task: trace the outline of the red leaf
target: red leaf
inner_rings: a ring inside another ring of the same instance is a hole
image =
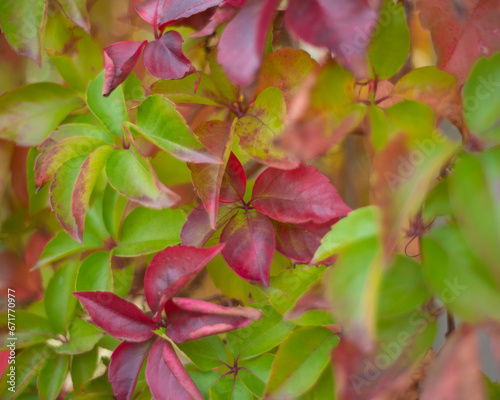
[[[148,43],[145,48],[143,56],[144,64],[149,73],[158,78],[167,80],[176,79],[180,79],[195,71],[189,60],[184,55],[182,49],[183,38],[177,31],[168,31],[162,35],[160,39]]]
[[[270,267],[274,253],[275,247],[275,237],[273,225],[270,219],[255,210],[249,210],[244,213],[236,214],[230,221],[223,230],[220,239],[226,245],[221,253],[227,263],[238,275],[247,280],[259,282],[267,287],[269,284]]]
[[[236,210],[233,204],[228,204],[220,203],[218,209],[217,221],[215,229],[212,229],[209,219],[209,216],[203,204],[199,204],[188,216],[186,223],[183,226],[180,237],[183,245],[202,247],[218,229],[225,225],[232,216]]]
[[[138,375],[140,371],[145,358],[152,344],[152,340],[138,343],[122,342],[114,351],[112,355],[108,370],[108,380],[111,382],[114,394],[118,400],[130,400],[135,390]]]
[[[329,181],[327,177],[318,172],[316,168],[304,165],[294,170],[286,171],[268,167],[257,179],[253,189],[253,197],[251,204],[260,212],[278,221],[299,224],[311,221],[317,224],[325,223],[332,219],[347,215],[351,210],[343,201]]]
[[[460,2],[462,9],[463,15],[457,15],[457,11],[453,1],[447,0],[418,0],[417,5],[422,25],[430,30],[438,58],[438,67],[457,76],[460,84],[464,82],[470,69],[477,59],[483,56],[490,56],[500,49],[499,31],[500,27],[500,8],[497,0],[464,0]]]
[[[231,153],[231,149],[233,138],[232,122],[214,121],[209,121],[199,126],[195,132],[201,143],[216,157],[223,160],[224,164],[207,164],[203,163],[197,164],[191,163],[187,164],[191,171],[193,184],[208,213],[211,227],[215,228],[218,211],[219,201],[219,197],[222,181],[225,173],[227,161]]]
[[[144,288],[147,302],[153,312],[156,313],[154,320],[161,319],[161,312],[166,302],[180,290],[211,260],[219,253],[223,245],[218,245],[210,248],[200,248],[185,246],[168,247],[154,257],[146,271],[144,281]]]
[[[371,35],[377,21],[377,13],[370,5],[374,1],[364,0],[312,0],[308,1],[298,0],[290,0],[285,16],[286,26],[301,39],[318,47],[326,47],[333,52],[344,65],[360,78],[368,75],[366,51],[371,39]],[[377,0],[376,3],[381,3]]]
[[[260,66],[270,26],[276,14],[276,8],[280,5],[280,0],[253,0],[246,4],[240,11],[232,21],[228,23],[222,34],[220,39],[217,60],[230,79],[235,83],[244,86],[251,83]]]
[[[224,23],[232,19],[237,12],[238,11],[236,7],[228,5],[229,6],[218,7],[210,18],[208,23],[199,31],[191,35],[191,37],[200,37],[212,35],[217,29],[220,26]]]
[[[206,10],[211,7],[217,6],[223,0],[147,0],[135,5],[134,8],[141,18],[154,27],[155,31],[157,27],[161,30],[168,24],[174,21],[194,15]]]
[[[251,323],[252,321],[260,319],[262,315],[261,311],[253,308],[239,307],[226,307],[198,300],[185,298],[172,298],[165,306],[165,311],[167,316],[168,322],[166,329],[166,335],[177,343],[182,343],[186,341],[193,340],[212,335],[227,332],[244,327]]]
[[[301,224],[297,225],[275,221],[273,222],[276,236],[276,250],[287,257],[302,263],[309,263],[321,243],[321,239],[330,229],[330,227],[339,219],[335,219],[322,225],[316,225],[312,223]]]
[[[172,358],[177,357],[170,344],[163,339],[159,339],[153,345],[151,349],[146,367],[146,380],[152,395],[155,400],[202,400],[203,398],[192,381],[186,372],[176,375],[170,368],[171,366],[178,374],[180,361],[175,362]],[[170,367],[165,363],[164,358],[169,358],[169,363]],[[166,345],[170,347],[165,350]]]
[[[141,342],[149,339],[154,335],[153,330],[157,328],[153,320],[147,316],[134,304],[122,299],[111,292],[98,291],[92,292],[76,292],[72,294],[78,298],[84,306],[94,323],[106,331],[114,337],[132,342]]]
[[[246,188],[246,176],[243,167],[237,157],[231,152],[223,178],[219,197],[219,201],[225,203],[234,203],[243,200]]]
[[[128,77],[138,60],[140,56],[142,49],[148,42],[147,41],[139,42],[125,41],[123,42],[118,42],[104,48],[105,76],[102,94],[106,97]]]

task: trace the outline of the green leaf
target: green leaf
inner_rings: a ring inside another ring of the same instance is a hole
[[[249,390],[255,395],[261,399],[264,395],[265,390],[271,371],[271,367],[275,359],[275,354],[264,354],[260,356],[239,364],[240,367],[246,368],[239,371],[238,376]]]
[[[211,76],[217,88],[224,97],[224,98],[230,102],[234,102],[238,100],[239,93],[239,89],[231,83],[227,77],[222,70],[221,66],[217,62],[217,52],[213,51],[208,57],[211,74]]]
[[[314,386],[307,393],[304,397],[304,400],[335,400],[337,399],[335,387],[334,376],[331,365],[329,365],[323,372],[321,376]]]
[[[498,269],[500,254],[500,198],[498,190],[500,175],[500,148],[497,147],[478,154],[464,155],[456,164],[455,169],[448,178],[449,184],[449,200],[457,221],[462,233],[472,249],[477,255],[489,268],[496,278],[496,282],[500,284],[500,273]]]
[[[77,271],[77,263],[69,261],[56,272],[51,279],[45,293],[44,300],[46,313],[49,320],[56,331],[62,334],[66,333],[69,323],[73,316],[77,301],[71,294],[75,289],[75,283]]]
[[[0,95],[0,138],[9,140],[23,146],[35,146],[40,144],[60,123],[70,112],[82,106],[82,102],[73,91],[57,84],[44,82],[19,87]]]
[[[82,249],[82,245],[72,238],[68,233],[60,231],[56,234],[46,246],[43,251],[35,267],[38,268],[46,264],[57,261],[70,255],[80,252]]]
[[[78,274],[76,282],[76,291],[112,291],[112,274],[111,267],[110,252],[103,251],[101,252],[97,252],[87,257],[81,265],[78,271]]]
[[[324,66],[319,73],[317,81],[311,93],[311,107],[316,110],[329,111],[341,109],[352,104],[355,99],[354,91],[355,79],[351,74],[336,63],[329,63]]]
[[[129,199],[151,208],[155,208],[159,209],[172,207],[178,202],[179,196],[161,183],[157,178],[152,169],[140,155],[128,150],[115,150],[108,159],[106,166],[106,174],[111,186],[121,194]]]
[[[387,142],[388,138],[388,134],[387,121],[384,111],[380,108],[374,105],[372,105],[367,108],[367,116],[368,130],[369,128],[371,142],[375,150],[379,150],[383,148]]]
[[[233,389],[233,379],[227,378],[223,378],[216,382],[209,390],[211,400],[226,400],[230,399],[247,400],[253,400],[253,397],[251,393],[239,379],[236,380]]]
[[[251,286],[248,282],[236,274],[227,264],[224,260],[221,255],[217,255],[206,267],[215,286],[227,297],[231,299],[235,299],[240,301],[244,304],[248,303],[249,294]]]
[[[226,350],[224,344],[219,336],[215,335],[178,344],[178,346],[189,358],[193,363],[203,371],[208,371],[220,365],[226,358]]]
[[[98,348],[94,347],[93,349],[85,353],[81,354],[74,355],[72,358],[70,371],[73,385],[73,390],[76,395],[81,394],[81,389],[84,383],[88,381],[92,378],[97,367],[98,357]]]
[[[44,187],[37,191],[35,184],[35,161],[39,154],[39,150],[35,147],[31,147],[28,154],[27,165],[27,187],[29,198],[29,215],[31,216],[46,208],[49,209],[49,187],[48,185]]]
[[[464,114],[466,122],[468,126],[474,134],[487,139],[498,139],[500,136],[499,113],[500,107],[500,92],[498,89],[500,85],[500,53],[488,58],[481,58],[474,66],[470,72],[462,92],[464,108]]]
[[[135,269],[135,265],[132,264],[122,269],[117,269],[113,271],[113,293],[120,297],[125,297],[128,293],[132,285]]]
[[[182,161],[198,163],[222,163],[213,155],[200,143],[182,117],[175,108],[174,104],[167,99],[159,95],[152,95],[142,102],[137,111],[137,124],[140,129],[135,128],[129,124],[128,127],[132,127],[133,130],[157,146],[171,154]]]
[[[38,376],[38,391],[40,396],[40,400],[54,400],[58,397],[69,369],[70,359],[70,355],[58,355],[47,360],[41,369]]]
[[[28,386],[37,375],[40,369],[47,359],[53,355],[52,348],[45,344],[38,344],[25,349],[16,355],[16,364],[9,367],[0,379],[0,399],[6,399],[15,398],[19,394]],[[13,387],[9,383],[10,379],[9,372],[11,376],[15,376],[15,392],[8,389]],[[13,371],[10,367],[16,368]]]
[[[415,101],[403,101],[385,109],[385,112],[387,117],[388,137],[389,140],[397,134],[404,131],[411,139],[427,139],[434,130],[435,124],[435,116],[433,110],[428,106],[422,103]]]
[[[9,317],[7,313],[0,314],[0,336],[3,350],[8,349],[5,346],[14,342],[13,338],[17,339],[15,341],[16,348],[20,348],[38,343],[44,342],[54,337],[55,333],[53,328],[48,319],[30,312],[22,310],[16,310],[15,315],[15,319],[11,319],[11,322],[15,324],[15,330],[14,335],[10,334],[11,330],[9,328]]]
[[[289,318],[290,322],[291,322],[299,326],[323,326],[330,325],[335,323],[335,321],[330,313],[326,311],[322,310],[309,310],[304,312],[297,317],[293,318]]]
[[[400,2],[395,4],[392,0],[385,0],[380,12],[380,16],[379,23],[374,32],[372,41],[369,50],[369,55],[374,72],[378,79],[386,79],[391,77],[397,73],[407,60],[410,47],[410,35],[403,6]]]
[[[368,206],[357,209],[351,212],[344,218],[339,221],[332,227],[331,231],[326,234],[321,241],[321,245],[316,252],[310,264],[316,264],[336,254],[344,248],[349,245],[377,235],[379,232],[379,215],[377,207],[373,206]]]
[[[330,362],[330,351],[339,343],[339,338],[328,329],[320,327],[306,327],[298,329],[285,339],[278,350],[266,391],[276,397],[282,399],[292,399],[310,389],[320,377],[323,371]]]
[[[217,379],[221,377],[221,373],[210,371],[203,372],[193,371],[188,371],[188,373],[200,391],[204,399],[209,399],[209,393],[210,387],[214,384]],[[146,400],[151,400],[150,398]]]
[[[64,14],[72,21],[77,25],[84,29],[85,31],[90,32],[90,26],[88,13],[86,7],[86,0],[58,0],[63,9]]]
[[[81,354],[90,351],[95,345],[105,334],[103,331],[79,318],[73,319],[73,321],[69,329],[69,343],[64,343],[60,346],[56,348],[56,352],[62,354]]]
[[[41,48],[42,28],[45,11],[45,0],[5,0],[0,3],[0,26],[7,40],[13,49],[19,54],[35,61],[40,65],[41,63]]]
[[[293,169],[299,165],[298,159],[291,155],[279,146],[275,144],[276,140],[281,134],[285,127],[286,111],[286,104],[283,95],[279,89],[275,88],[267,88],[259,94],[254,104],[249,110],[247,115],[239,119],[235,128],[235,132],[240,138],[240,146],[250,156],[263,164],[278,168]]]
[[[471,250],[461,231],[455,226],[441,226],[430,231],[422,239],[421,245],[422,267],[424,276],[426,281],[448,309],[457,315],[461,320],[475,323],[490,319],[500,320],[500,296],[497,281],[478,258],[479,254]]]
[[[137,207],[124,220],[121,231],[120,238],[118,245],[114,250],[115,255],[123,257],[129,257],[156,252],[170,246],[180,243],[180,232],[186,219],[185,214],[180,210],[162,209],[164,210],[153,210],[142,207]]]
[[[97,76],[95,80],[91,81],[88,86],[87,93],[87,104],[92,112],[113,135],[121,137],[122,135],[122,126],[125,121],[128,121],[128,117],[123,92],[123,88],[120,86],[113,91],[107,98],[102,95],[102,90],[104,82],[104,71]]]
[[[144,90],[142,86],[142,82],[138,79],[135,73],[131,73],[123,83],[122,83],[124,95],[126,101],[135,100],[141,101],[145,99],[145,94]]]
[[[262,308],[263,315],[262,319],[254,322],[244,328],[227,333],[227,346],[232,355],[236,357],[239,355],[239,360],[251,358],[269,351],[275,347],[294,329],[295,325],[292,323],[283,319],[282,316],[275,311],[272,306],[268,305]]]

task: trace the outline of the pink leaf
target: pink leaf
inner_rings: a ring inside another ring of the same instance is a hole
[[[122,299],[111,292],[98,291],[92,292],[76,292],[72,294],[78,298],[84,306],[94,323],[106,331],[114,337],[132,342],[141,342],[149,339],[154,335],[153,330],[157,328],[153,320],[147,316],[134,304]]]
[[[144,286],[146,298],[148,304],[155,315],[155,320],[161,318],[161,312],[166,302],[180,290],[211,260],[219,253],[223,245],[218,245],[210,248],[200,248],[185,246],[168,247],[154,257],[146,271],[144,281]]]
[[[370,5],[374,1],[364,0],[312,0],[308,1],[298,0],[290,0],[285,16],[286,27],[301,39],[316,46],[325,47],[334,52],[343,65],[359,77],[368,76],[367,59],[366,54],[367,48],[371,41],[371,35],[377,21],[377,13]],[[377,0],[376,3],[381,3]]]
[[[343,201],[329,181],[327,177],[318,172],[316,168],[304,165],[294,170],[285,171],[273,168],[268,168],[257,178],[253,190],[253,197],[251,204],[260,212],[278,221],[298,224],[309,222],[320,224],[339,217],[347,215],[351,210]]]
[[[215,228],[218,211],[219,201],[219,197],[222,181],[225,174],[227,161],[231,153],[231,148],[233,140],[232,122],[214,121],[209,121],[199,126],[195,131],[196,135],[204,146],[215,156],[223,160],[224,164],[212,164],[198,163],[200,164],[189,163],[188,166],[191,171],[193,184],[208,213],[211,227]]]
[[[148,43],[145,48],[143,58],[145,66],[149,73],[158,78],[167,80],[176,79],[180,79],[195,71],[189,60],[184,55],[182,49],[183,38],[177,31],[168,31],[162,35],[160,39]]]
[[[246,188],[246,176],[242,165],[235,155],[231,152],[223,178],[219,197],[219,201],[225,203],[234,203],[243,200]]]
[[[152,340],[138,343],[124,342],[119,345],[114,351],[112,355],[108,370],[108,380],[111,382],[114,394],[118,400],[130,400],[135,390],[138,375],[148,352],[152,344]]]
[[[236,210],[233,204],[228,204],[220,203],[218,209],[217,222],[214,230],[211,226],[208,214],[203,204],[199,204],[188,216],[186,223],[183,225],[180,237],[183,245],[202,247],[218,229],[225,225],[234,214]]]
[[[270,267],[274,253],[275,247],[275,237],[273,225],[270,219],[255,210],[249,210],[244,213],[238,214],[233,217],[223,230],[220,239],[226,245],[222,251],[222,255],[227,263],[238,275],[247,280],[259,282],[267,287],[269,284]]]
[[[177,20],[188,17],[206,10],[211,7],[217,6],[223,0],[147,0],[135,5],[134,7],[137,13],[148,23],[153,26],[156,31],[157,26],[161,31],[167,25]]]
[[[171,344],[163,339],[159,339],[153,345],[151,349],[146,367],[146,380],[152,395],[155,400],[203,400],[203,397],[198,390],[185,370],[181,373],[182,366],[176,356]],[[165,358],[169,359],[168,366],[165,362]]]
[[[459,83],[464,82],[470,69],[477,59],[483,56],[489,56],[500,50],[499,30],[500,26],[500,8],[497,0],[464,0],[460,2],[462,8],[463,16],[457,16],[456,6],[449,0],[418,0],[416,4],[423,27],[430,30],[438,58],[438,67],[458,77]]]
[[[252,0],[245,5],[231,22],[228,23],[221,36],[219,44],[219,50],[217,60],[230,79],[236,84],[244,86],[251,83],[260,66],[266,42],[271,24],[276,14],[276,8],[280,5],[280,0]]]
[[[199,31],[191,35],[193,37],[200,37],[212,35],[217,29],[220,26],[224,23],[232,19],[237,12],[238,11],[236,7],[227,5],[229,6],[218,7],[210,18],[208,23]]]
[[[246,326],[255,320],[260,319],[262,315],[261,311],[253,308],[239,307],[226,307],[198,300],[183,298],[173,298],[165,305],[165,311],[167,316],[168,322],[166,329],[166,335],[176,343],[180,343],[216,334],[228,332]]]
[[[105,74],[104,84],[102,94],[106,97],[128,77],[138,60],[140,56],[143,47],[148,43],[147,41],[139,42],[126,41],[124,42],[118,42],[104,48]]]

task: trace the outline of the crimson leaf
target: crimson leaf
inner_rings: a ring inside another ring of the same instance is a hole
[[[108,380],[112,383],[113,392],[118,400],[130,400],[134,392],[138,376],[145,358],[151,346],[152,340],[138,343],[123,342],[113,352],[109,366],[108,373]]]
[[[128,77],[138,60],[143,47],[149,42],[146,41],[140,42],[127,41],[123,42],[118,42],[104,48],[105,76],[102,94],[106,97]]]
[[[312,222],[319,224],[327,222],[332,219],[347,215],[351,210],[343,201],[329,181],[327,177],[318,172],[316,168],[309,166],[303,165],[296,169],[285,171],[274,168],[268,168],[257,178],[253,190],[253,197],[251,204],[260,212],[278,221],[298,224]]]
[[[253,321],[261,318],[262,314],[259,310],[252,308],[225,307],[199,300],[184,298],[172,298],[165,306],[165,311],[167,316],[168,322],[166,329],[166,335],[177,343],[193,340],[212,335],[231,331],[236,329],[245,327]]]
[[[79,299],[84,306],[94,323],[106,331],[114,337],[132,342],[141,342],[150,339],[154,334],[153,330],[157,328],[153,320],[147,316],[134,304],[122,299],[111,292],[98,291],[92,292],[88,291],[86,292],[76,292],[72,294]]]
[[[183,38],[177,31],[168,31],[157,40],[148,43],[145,48],[143,56],[144,64],[149,73],[158,78],[167,80],[174,79],[180,79],[195,71],[189,60],[184,55],[182,49]]]
[[[168,247],[163,251],[156,255],[147,269],[144,280],[144,286],[147,303],[155,314],[154,320],[161,319],[161,312],[166,302],[180,290],[211,260],[219,253],[223,245],[218,245],[210,248],[200,248],[185,246]]]
[[[244,213],[235,215],[224,228],[221,234],[221,242],[226,244],[221,253],[228,264],[238,275],[247,280],[259,282],[267,287],[269,283],[270,268],[275,248],[275,237],[273,225],[270,219],[255,210],[248,210]]]
[[[237,157],[232,152],[227,164],[225,173],[222,180],[219,197],[219,201],[225,203],[234,203],[243,200],[246,188],[246,176],[243,167]]]

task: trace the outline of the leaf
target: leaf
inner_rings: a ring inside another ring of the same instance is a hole
[[[176,110],[174,105],[168,100],[159,95],[152,95],[142,102],[137,112],[137,124],[140,129],[136,131],[157,146],[173,155],[181,161],[197,163],[222,163],[219,159],[210,153],[196,138],[191,130],[182,117]]]
[[[80,354],[85,353],[93,349],[97,342],[104,336],[104,332],[92,325],[79,318],[76,318],[71,325],[69,329],[69,343],[64,343],[60,346],[56,348],[56,352],[60,354]]]
[[[118,88],[106,97],[102,96],[105,80],[105,73],[104,71],[89,83],[87,93],[87,102],[88,106],[93,113],[113,135],[120,137],[122,136],[122,126],[125,121],[128,121],[128,118],[126,106],[122,88]]]
[[[72,294],[81,301],[94,323],[109,333],[114,337],[132,342],[142,342],[148,340],[154,335],[153,330],[156,329],[156,325],[151,318],[147,316],[134,304],[122,299],[110,292],[97,291],[95,292],[76,292]]]
[[[219,201],[223,203],[234,203],[239,201],[243,201],[246,189],[246,177],[244,169],[241,163],[235,155],[232,152],[228,160],[224,176],[223,177],[220,192]]]
[[[0,138],[15,142],[22,146],[35,146],[40,144],[60,123],[70,112],[82,106],[82,102],[73,91],[54,83],[43,82],[45,83],[35,83],[19,87],[0,95]]]
[[[239,307],[226,307],[199,300],[175,297],[169,300],[165,306],[165,311],[168,321],[166,328],[166,335],[176,343],[181,343],[186,341],[198,339],[203,337],[226,332],[245,327],[252,322],[261,318],[263,314],[258,310],[253,308]]]
[[[45,291],[44,298],[45,309],[47,316],[57,333],[65,334],[76,307],[76,300],[71,296],[71,292],[74,290],[77,271],[77,263],[69,261],[54,273]]]
[[[298,329],[285,339],[278,350],[272,369],[266,391],[281,399],[292,399],[311,388],[319,378],[324,370],[330,362],[330,353],[339,341],[339,338],[328,329],[320,327],[306,327]]]
[[[231,81],[242,86],[246,86],[251,83],[261,64],[261,58],[263,54],[269,29],[276,14],[276,9],[280,3],[279,0],[255,0],[247,3],[227,25],[221,35],[218,47],[217,60]]]
[[[143,57],[144,65],[150,74],[160,79],[170,80],[171,79],[180,79],[191,73],[195,72],[195,69],[183,53],[182,48],[183,39],[180,33],[176,31],[167,31],[157,40],[149,42],[145,47]]]
[[[106,165],[106,174],[110,184],[114,189],[127,198],[147,207],[156,209],[169,208],[174,206],[179,200],[179,196],[161,183],[156,176],[152,168],[143,166],[146,161],[140,156],[128,150],[115,150],[108,159]]]
[[[303,83],[307,76],[318,68],[318,64],[307,52],[298,49],[284,48],[275,51],[265,56],[259,76],[256,92],[257,96],[267,88],[273,87],[279,89],[283,95],[286,104],[286,108],[290,109],[292,101],[299,91],[299,87]]]
[[[172,398],[179,399],[186,399],[202,400],[203,397],[192,380],[184,369],[170,343],[162,339],[158,339],[153,345],[150,352],[146,368],[146,379],[152,395],[155,400],[167,400]]]
[[[281,134],[284,129],[286,117],[286,106],[283,95],[279,89],[275,88],[267,88],[259,94],[254,104],[249,110],[246,116],[240,118],[236,124],[235,129],[236,134],[240,137],[240,145],[243,150],[253,158],[263,164],[278,168],[287,169],[292,169],[298,167],[300,161],[288,152],[275,144],[276,140]]]
[[[264,396],[266,384],[269,378],[272,364],[276,355],[267,353],[260,356],[244,362],[239,366],[246,368],[238,371],[238,376],[249,390],[255,395],[260,398]]]
[[[88,13],[86,7],[86,0],[59,0],[65,14],[68,18],[83,29],[88,33],[90,33],[90,25]]]
[[[368,76],[367,69],[366,54],[370,38],[377,21],[377,13],[375,9],[379,2],[369,2],[365,0],[357,0],[346,2],[339,0],[316,0],[305,2],[298,0],[290,0],[285,17],[285,21],[287,28],[301,39],[315,46],[327,48],[334,53],[341,63],[359,77]]]
[[[15,342],[16,348],[20,348],[35,344],[44,342],[54,337],[54,329],[48,319],[34,313],[22,310],[16,310],[15,317],[15,325]],[[8,312],[1,314],[0,331],[0,337],[2,340],[2,350],[8,350],[7,345],[12,343],[12,340],[9,340],[10,332],[9,325]]]
[[[40,66],[41,62],[41,51],[42,31],[45,12],[45,0],[5,0],[0,6],[0,22],[1,28],[7,40],[16,53],[36,61]]]
[[[138,60],[144,46],[148,43],[147,41],[139,42],[133,42],[128,41],[124,42],[118,42],[104,48],[105,71],[104,86],[101,93],[106,97],[109,96],[112,91],[127,79]]]
[[[44,265],[52,262],[57,261],[70,255],[78,252],[82,250],[82,246],[68,234],[66,232],[60,231],[53,237],[45,247],[37,263],[34,268],[38,268]]]
[[[74,189],[71,202],[71,211],[76,223],[77,231],[76,238],[82,241],[84,236],[85,218],[89,204],[91,195],[95,185],[103,170],[110,155],[112,154],[113,150],[109,145],[107,147],[94,150],[84,162],[74,184]]]
[[[461,325],[446,342],[444,348],[440,352],[436,361],[432,364],[424,382],[421,396],[422,400],[440,399],[447,400],[455,399],[460,400],[468,399],[472,396],[478,400],[486,400],[487,398],[483,377],[477,337],[475,332],[470,326]]]
[[[459,83],[463,83],[470,69],[476,60],[482,56],[490,56],[500,49],[497,33],[500,12],[495,1],[487,0],[468,0],[463,2],[462,11],[463,15],[457,19],[454,4],[444,0],[433,1],[427,0],[418,0],[416,7],[419,12],[420,20],[423,27],[431,31],[434,47],[438,56],[437,67],[457,76]]]
[[[42,367],[38,376],[38,392],[41,400],[49,400],[56,399],[60,392],[69,369],[70,359],[70,355],[57,355],[53,358],[49,358]]]
[[[268,168],[258,177],[254,185],[251,203],[258,211],[272,218],[282,222],[297,223],[305,223],[311,221],[317,223],[323,223],[333,219],[347,215],[351,210],[345,204],[325,176],[321,174],[313,167],[303,165],[296,169],[288,171],[284,171],[273,168]]]
[[[158,210],[153,210],[142,207],[137,207],[124,219],[117,247],[114,248],[114,254],[121,257],[132,257],[140,255],[153,253],[163,249],[168,246],[177,245],[180,241],[181,228],[186,220],[185,214],[180,210],[172,210],[168,209]]]
[[[262,308],[263,315],[262,319],[253,323],[242,329],[228,333],[226,337],[227,339],[227,346],[232,355],[240,360],[248,359],[267,352],[279,345],[286,336],[294,329],[295,325],[288,321],[283,319],[281,315],[277,313],[271,305],[267,305]]]
[[[144,279],[144,288],[146,299],[150,308],[155,315],[154,320],[161,320],[161,314],[167,301],[181,290],[189,281],[195,277],[202,268],[219,253],[224,245],[218,245],[210,248],[199,248],[187,246],[168,247],[154,257],[146,271]]]
[[[200,125],[196,130],[196,134],[204,146],[210,150],[213,154],[224,162],[223,164],[187,164],[191,171],[192,181],[198,195],[202,201],[208,213],[211,227],[215,228],[217,221],[220,191],[228,160],[231,154],[234,132],[232,122],[210,121]]]
[[[270,219],[255,210],[249,210],[242,213],[234,215],[222,231],[220,241],[226,244],[222,251],[222,255],[227,263],[238,275],[247,280],[258,282],[267,287],[269,283],[270,268],[275,248],[275,238],[273,225]]]
[[[228,399],[249,400],[253,399],[252,393],[245,387],[241,380],[237,379],[234,382],[233,379],[227,378],[223,378],[218,380],[215,384],[211,386],[209,391],[211,400],[224,400]]]
[[[499,67],[500,63],[500,57],[498,54],[488,58],[481,58],[473,67],[463,88],[463,97],[465,121],[472,132],[481,137],[488,139],[497,139],[500,135],[498,112],[500,105],[500,96],[498,90],[500,83]]]
[[[213,283],[221,292],[225,296],[231,299],[235,299],[239,301],[245,306],[248,302],[250,289],[251,287],[250,283],[238,276],[225,262],[222,256],[217,256],[214,260],[209,263],[206,268],[209,273]]]
[[[131,399],[135,389],[139,373],[146,357],[153,343],[152,339],[147,341],[138,343],[122,342],[112,354],[108,372],[108,378],[112,385],[113,391],[118,400],[127,400]]]
[[[77,395],[81,393],[83,384],[88,381],[94,376],[94,372],[97,366],[98,358],[98,347],[94,347],[91,351],[81,354],[77,354],[72,357],[70,370],[73,387],[74,394]]]
[[[198,204],[188,216],[186,222],[183,226],[180,235],[182,245],[196,246],[200,247],[204,245],[216,231],[223,227],[235,214],[238,211],[233,204],[228,204],[220,203],[218,208],[217,223],[215,229],[212,229],[209,218],[209,216],[203,204]]]
[[[92,254],[86,258],[79,268],[76,283],[76,291],[110,291],[112,288],[112,277],[110,253],[105,251],[101,251]]]
[[[331,231],[326,234],[321,241],[321,245],[317,250],[310,264],[315,264],[328,258],[337,253],[345,247],[351,244],[377,235],[379,231],[378,224],[379,213],[377,208],[373,206],[369,206],[354,210],[345,217],[332,226]]]
[[[205,337],[195,340],[189,341],[182,343],[178,346],[189,358],[195,365],[203,371],[208,371],[222,364],[222,363],[226,358],[226,348],[219,336],[214,335],[212,336]]]

